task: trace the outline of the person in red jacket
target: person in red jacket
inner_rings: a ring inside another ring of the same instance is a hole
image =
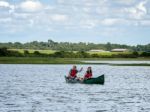
[[[77,77],[77,73],[82,71],[83,68],[82,68],[79,70],[76,69],[78,68],[74,65],[72,69],[70,70],[68,78],[76,78]]]
[[[84,80],[87,79],[92,78],[92,68],[90,67],[88,67],[86,72],[84,76]]]

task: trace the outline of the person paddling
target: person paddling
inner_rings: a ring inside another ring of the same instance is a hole
[[[82,68],[79,70],[76,69],[78,68],[74,65],[72,69],[70,71],[68,77],[69,78],[75,79],[77,77],[77,73],[82,71],[83,68]]]
[[[92,78],[92,68],[90,67],[88,67],[86,72],[84,76],[84,80],[91,78]]]

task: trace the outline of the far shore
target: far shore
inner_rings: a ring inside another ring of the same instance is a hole
[[[40,57],[0,57],[0,64],[87,64],[91,65],[94,64],[99,65],[103,65],[120,66],[150,66],[150,64],[148,63],[132,63],[132,61],[150,61],[150,58],[56,58]],[[131,63],[126,64],[110,63],[104,62],[103,64],[103,61],[131,61]],[[95,63],[95,60],[96,61],[100,61],[102,62]],[[85,61],[94,61],[94,62],[84,62]]]

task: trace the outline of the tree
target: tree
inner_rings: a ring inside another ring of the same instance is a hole
[[[110,42],[109,41],[106,45],[106,49],[107,51],[111,51],[112,47]]]
[[[23,45],[19,42],[15,42],[14,45],[14,47],[19,48],[23,47],[21,46]]]

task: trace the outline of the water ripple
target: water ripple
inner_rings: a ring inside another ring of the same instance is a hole
[[[105,73],[106,80],[105,85],[95,85],[73,84],[69,84],[65,83],[64,77],[70,69],[70,65],[14,65],[6,65],[0,64],[0,112],[71,112],[69,111],[76,112],[149,112],[150,108],[150,75],[149,76],[150,71],[149,67],[123,67],[119,66],[119,67],[103,65],[92,65],[94,75],[97,76],[101,74]],[[85,68],[88,66],[86,65],[78,65],[80,69],[81,66]],[[85,70],[79,75],[84,74]]]

